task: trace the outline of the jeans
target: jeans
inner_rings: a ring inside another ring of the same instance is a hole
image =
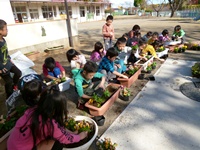
[[[108,50],[111,46],[112,48],[112,39],[104,39],[105,49],[106,50]]]
[[[54,72],[50,72],[49,70],[48,75],[58,78],[58,77],[61,73],[60,69],[57,67],[55,67],[53,71]]]
[[[5,83],[5,89],[7,97],[8,98],[13,92],[13,86],[17,85],[18,81],[22,74],[20,70],[14,65],[12,65],[11,69],[5,74],[0,74],[0,75],[4,81]],[[13,79],[12,76],[11,78],[10,72],[13,73],[14,73]]]

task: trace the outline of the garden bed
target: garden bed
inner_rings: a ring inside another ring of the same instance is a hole
[[[121,85],[117,84],[109,84],[107,87],[108,91],[111,93],[110,97],[108,97],[106,101],[100,106],[102,107],[97,107],[91,104],[90,104],[89,100],[86,104],[85,102],[85,107],[87,107],[88,108],[91,115],[96,116],[100,116],[104,115],[105,112],[111,107],[114,102],[118,97],[121,89]]]

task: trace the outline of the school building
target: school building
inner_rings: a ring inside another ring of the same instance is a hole
[[[4,9],[0,9],[0,14],[5,14],[5,10],[9,14],[8,17],[11,18],[7,20],[15,20],[10,22],[11,23],[19,23],[28,22],[43,21],[48,20],[65,19],[66,17],[66,13],[65,0],[5,0],[0,2],[1,7]],[[104,15],[105,15],[104,11],[106,7],[110,4],[108,0],[66,0],[68,3],[68,10],[71,18],[76,18],[78,22],[82,22],[96,20],[101,20]]]
[[[69,37],[67,29],[66,18],[66,13],[65,0],[0,0],[0,18],[6,21],[8,25],[9,34],[6,38],[8,45],[9,51],[15,52],[19,50],[24,53],[28,53],[34,51],[42,51],[49,47],[53,47],[62,45],[65,47],[69,47]],[[70,17],[71,22],[72,32],[73,39],[75,44],[78,43],[78,32],[77,23],[82,22],[100,20],[105,16],[104,9],[111,5],[108,0],[67,0],[68,4],[68,9]]]

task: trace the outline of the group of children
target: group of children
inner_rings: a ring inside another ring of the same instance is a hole
[[[17,122],[8,140],[8,150],[11,149],[36,149],[50,147],[50,149],[62,149],[63,144],[68,144],[80,141],[87,136],[87,132],[82,132],[78,134],[73,133],[64,128],[64,122],[63,118],[67,118],[66,99],[65,95],[55,88],[48,88],[43,85],[42,80],[32,78],[25,83],[23,82],[23,77],[19,80],[21,76],[21,72],[12,62],[8,53],[6,42],[4,38],[7,34],[7,25],[4,20],[0,20],[0,76],[5,80],[5,90],[8,98],[13,92],[19,82],[23,83],[20,89],[20,91],[24,100],[30,107],[25,113]],[[130,32],[123,34],[123,36],[117,39],[117,41],[113,46],[113,41],[115,38],[115,32],[112,24],[113,20],[113,16],[109,15],[106,20],[106,22],[102,29],[104,45],[100,42],[95,42],[94,49],[91,53],[90,60],[86,61],[85,56],[74,49],[71,49],[66,52],[66,57],[71,67],[71,72],[73,76],[76,91],[79,96],[77,107],[80,109],[84,109],[84,105],[92,96],[95,91],[99,88],[105,89],[107,82],[111,82],[118,77],[129,78],[123,74],[127,69],[127,64],[133,64],[140,59],[146,59],[146,55],[149,53],[159,60],[164,62],[164,59],[160,59],[156,54],[156,49],[165,42],[170,40],[168,30],[165,29],[160,35],[156,32],[152,33],[150,30],[145,36],[141,37],[140,26],[135,24]],[[49,57],[45,59],[43,66],[43,75],[50,80],[61,78],[66,76],[65,70],[59,62],[52,57]],[[180,39],[183,43],[185,33],[178,24],[175,28],[172,40]],[[136,51],[132,51],[132,46],[135,44],[139,45]],[[14,73],[13,79],[10,75],[10,72]]]

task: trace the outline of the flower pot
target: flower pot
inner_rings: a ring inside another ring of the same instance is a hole
[[[86,143],[80,146],[79,146],[72,148],[63,148],[63,150],[88,150],[90,146],[93,142],[97,136],[98,134],[98,127],[95,121],[92,119],[86,116],[77,116],[76,115],[75,120],[78,121],[84,120],[94,124],[95,131],[93,137]]]
[[[118,97],[121,89],[121,85],[117,84],[114,84],[112,83],[107,86],[115,86],[117,89],[116,90],[108,99],[100,108],[94,106],[90,104],[88,103],[90,102],[86,102],[85,104],[85,108],[86,107],[88,108],[91,115],[96,116],[100,116],[104,115],[107,110],[111,107],[114,102]]]
[[[146,74],[140,74],[138,77],[138,79],[143,80],[145,75]]]
[[[117,79],[120,83],[122,85],[129,88],[138,78],[139,74],[140,75],[143,68],[141,65],[140,67],[136,73],[131,76],[131,77],[127,79],[118,77]]]
[[[99,126],[103,126],[105,121],[105,117],[103,115],[101,116],[97,116],[93,117],[93,119],[97,124]]]
[[[152,66],[152,69],[155,69],[156,67],[157,66]]]
[[[169,50],[169,48],[165,48],[165,50],[161,52],[156,52],[156,53],[159,58],[165,56],[163,55],[167,55]]]
[[[121,100],[125,101],[129,101],[129,96],[123,96],[122,94],[121,99]]]
[[[146,70],[147,67],[153,63],[154,56],[150,56],[152,57],[147,61],[145,63],[141,63],[141,60],[139,60],[136,62],[134,63],[137,65],[139,65],[143,67],[143,70]]]

